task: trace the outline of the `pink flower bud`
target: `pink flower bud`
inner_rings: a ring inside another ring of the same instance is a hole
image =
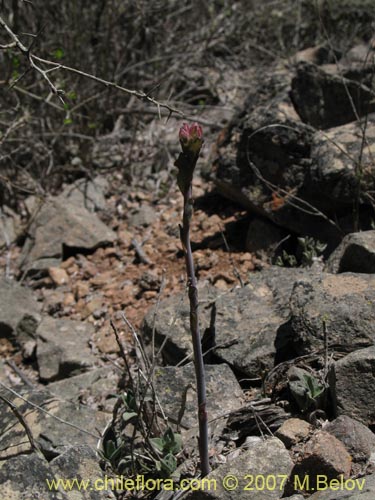
[[[201,126],[195,122],[191,125],[184,123],[180,129],[179,134],[179,138],[180,142],[183,152],[191,152],[198,155],[203,143],[203,134]]]

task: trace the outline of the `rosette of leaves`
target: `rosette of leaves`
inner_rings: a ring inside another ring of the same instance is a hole
[[[155,461],[156,469],[160,472],[163,477],[170,477],[177,467],[177,460],[175,456],[177,454],[182,450],[182,443],[181,434],[175,433],[169,426],[161,437],[156,437],[149,439],[152,445],[161,459]]]

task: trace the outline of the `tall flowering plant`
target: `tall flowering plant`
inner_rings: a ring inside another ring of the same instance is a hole
[[[193,212],[192,183],[193,175],[196,165],[203,143],[203,134],[201,126],[196,123],[190,124],[184,123],[180,129],[179,136],[182,151],[175,163],[178,169],[177,182],[184,200],[182,225],[180,225],[180,237],[184,252],[186,265],[188,291],[190,306],[190,327],[192,338],[197,387],[198,409],[199,433],[199,449],[201,470],[202,476],[206,476],[210,472],[208,454],[208,427],[206,405],[206,391],[205,374],[198,318],[198,295],[193,258],[190,241],[190,224]]]

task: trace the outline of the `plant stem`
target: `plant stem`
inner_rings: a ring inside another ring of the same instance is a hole
[[[210,471],[208,455],[208,427],[206,405],[206,391],[205,374],[198,318],[198,294],[195,275],[194,264],[190,240],[190,223],[193,211],[192,186],[190,181],[183,192],[184,203],[183,214],[183,224],[180,228],[180,238],[184,250],[187,273],[188,292],[190,304],[190,326],[192,338],[197,387],[198,407],[199,433],[199,451],[202,477],[206,476]]]

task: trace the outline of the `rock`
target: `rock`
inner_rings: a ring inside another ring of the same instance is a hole
[[[42,270],[55,265],[57,259],[57,266],[67,251],[93,251],[99,247],[113,243],[116,239],[116,234],[101,221],[96,214],[90,212],[83,206],[67,200],[65,196],[61,195],[56,197],[50,197],[36,215],[29,229],[29,236],[26,241],[21,256],[21,268],[25,271],[35,269]],[[52,265],[50,258],[55,259]]]
[[[324,348],[323,321],[327,325],[328,345],[339,351],[347,352],[373,345],[375,338],[373,326],[375,315],[373,304],[375,297],[375,279],[374,275],[346,273],[335,275],[322,273],[314,278],[307,280],[302,279],[295,284],[290,302],[291,312],[289,323],[284,326],[290,336],[290,348],[300,356]]]
[[[141,205],[140,207],[134,210],[129,214],[128,218],[128,222],[130,226],[141,227],[141,226],[146,227],[152,224],[156,220],[157,214],[155,210],[152,206],[148,205]]]
[[[114,403],[114,397],[112,397],[116,389],[118,382],[116,374],[107,367],[101,367],[69,378],[54,382],[48,384],[48,391],[55,395],[59,398],[76,403],[84,401],[90,401],[91,407],[94,401],[101,406],[105,406],[105,410],[110,410]]]
[[[284,422],[280,428],[276,431],[275,436],[279,438],[284,444],[288,449],[297,443],[306,439],[309,435],[313,429],[312,425],[305,421],[297,418],[292,418]]]
[[[349,479],[344,482],[343,486],[335,484],[333,485],[325,484],[323,479],[321,486],[322,491],[318,491],[309,497],[310,500],[373,500],[375,495],[375,474],[374,474],[354,479]]]
[[[336,273],[349,272],[375,274],[375,230],[370,230],[346,235],[339,246],[336,249],[330,256],[326,264],[326,268],[327,272]]]
[[[106,414],[95,412],[85,407],[58,399],[45,390],[41,391],[35,390],[20,390],[17,395],[1,387],[0,393],[16,406],[18,411],[23,417],[29,427],[34,440],[46,458],[50,459],[55,457],[70,447],[75,445],[86,444],[95,449],[100,434],[96,429],[103,429],[108,418]],[[0,401],[0,427],[2,431],[0,438],[0,461],[15,456],[32,452],[32,447],[24,428],[6,402]],[[43,411],[36,408],[41,407]]]
[[[362,148],[363,126],[361,122],[354,122],[339,127],[335,127],[323,132],[317,131],[313,136],[311,144],[311,157],[313,161],[309,170],[309,177],[306,181],[310,199],[313,205],[329,215],[335,213],[346,213],[353,221],[354,217],[352,212],[353,200],[358,198],[360,206],[370,205],[369,199],[364,194],[375,189],[374,169],[372,161],[373,153],[373,146]],[[368,115],[367,120],[366,137],[369,142],[375,137],[375,113]],[[349,224],[342,215],[338,222],[345,232],[353,232],[353,223]],[[361,167],[358,167],[353,159],[361,156]],[[358,169],[361,173],[360,185],[358,186]]]
[[[270,438],[270,439],[255,443],[252,448],[244,452],[236,458],[229,462],[220,466],[208,475],[206,479],[211,479],[216,480],[216,487],[208,491],[209,488],[189,493],[186,497],[187,500],[204,500],[208,499],[217,500],[244,500],[250,498],[253,500],[276,499],[282,498],[284,489],[281,483],[282,478],[279,476],[289,476],[293,466],[293,462],[283,444],[276,438]],[[250,485],[250,481],[253,476],[254,483]],[[226,490],[223,486],[223,482],[228,486]],[[246,490],[246,486],[249,488],[253,487],[253,490]],[[269,485],[266,489],[266,480]],[[238,486],[235,485],[238,479]],[[229,489],[232,485],[233,489]]]
[[[58,267],[51,267],[49,268],[48,269],[48,273],[50,277],[55,285],[60,286],[67,284],[69,280],[69,277],[65,270]]]
[[[0,461],[0,488],[3,500],[36,500],[40,499],[59,500],[108,500],[115,499],[113,492],[105,487],[105,478],[100,468],[94,451],[88,447],[83,445],[69,448],[66,452],[49,462],[37,453],[33,453],[29,455],[22,455],[11,458],[6,461]],[[77,484],[73,488],[64,490],[61,485],[57,488],[58,480],[65,481],[76,481],[83,486],[79,489]],[[98,488],[94,487],[97,483]]]
[[[342,415],[331,422],[324,426],[324,430],[334,436],[343,443],[346,449],[350,454],[355,462],[365,462],[370,458],[372,453],[375,453],[375,434],[367,427],[360,422],[346,415]]]
[[[93,355],[89,346],[89,342],[94,332],[94,328],[89,323],[63,319],[55,319],[50,317],[46,317],[39,326],[37,332],[37,351],[36,353],[40,378],[43,381],[52,381],[74,375],[86,370],[95,365],[95,356]]]
[[[187,294],[182,294],[173,296],[160,302],[159,307],[150,309],[145,316],[142,329],[145,340],[150,343],[153,336],[152,332],[155,326],[155,344],[159,347],[163,344],[162,356],[165,363],[173,365],[177,364],[192,353],[192,348],[189,317],[190,306]],[[211,317],[211,305],[221,292],[213,287],[204,286],[206,287],[198,287],[199,313],[199,320],[201,335],[210,327]]]
[[[51,483],[55,478],[48,462],[45,458],[35,453],[25,455],[21,455],[0,461],[0,488],[3,500],[34,500],[38,499],[59,500],[69,500],[68,493],[63,491],[53,491],[48,486],[48,482]],[[81,500],[82,496],[78,496],[76,500]]]
[[[35,299],[31,290],[21,286],[17,283],[13,282],[8,282],[1,278],[0,283],[0,337],[4,337],[15,340],[21,344],[35,337],[36,330],[41,319],[40,311],[41,307]]]
[[[79,207],[83,207],[90,212],[100,211],[106,209],[106,200],[103,193],[108,187],[108,181],[104,176],[97,177],[92,181],[86,178],[80,179],[71,185],[67,186],[59,196],[62,199]]]
[[[261,272],[252,274],[249,282],[245,287],[235,289],[218,298],[215,303],[215,348],[214,352],[217,357],[231,365],[235,370],[245,374],[248,378],[261,377],[264,370],[268,371],[277,363],[290,355],[288,344],[289,340],[288,331],[284,330],[284,325],[289,315],[289,299],[296,279],[309,279],[313,272],[301,269],[288,269],[275,266]]]
[[[203,338],[203,352],[208,351],[214,347],[213,354],[219,359],[229,364],[233,368],[249,377],[259,377],[262,372],[273,367],[275,362],[283,359],[290,354],[289,339],[289,332],[283,328],[289,315],[289,299],[296,279],[307,279],[315,272],[301,269],[288,269],[275,266],[261,272],[252,274],[250,283],[242,288],[236,288],[229,292],[223,292],[215,288],[203,288],[199,292],[200,307],[199,316]],[[143,327],[143,334],[148,342],[152,337],[153,326],[155,321],[155,341],[157,346],[161,346],[166,338],[162,354],[166,363],[176,364],[192,352],[189,316],[189,297],[185,294],[160,301],[155,318],[155,307],[147,313]]]
[[[50,463],[50,468],[56,477],[67,480],[75,478],[79,481],[84,481],[93,486],[88,488],[83,492],[78,492],[82,497],[74,496],[74,499],[81,500],[115,500],[116,497],[111,489],[111,480],[108,481],[108,489],[106,486],[105,477],[102,470],[99,465],[97,455],[91,448],[86,445],[71,447],[62,454],[54,459]],[[73,493],[76,493],[76,488]]]
[[[375,382],[375,347],[372,346],[365,349],[361,349],[351,353],[341,359],[335,363],[337,410],[339,415],[347,415],[362,422],[367,426],[375,424],[375,401],[373,395],[373,389]]]
[[[355,225],[352,206],[354,199],[358,199],[362,227],[369,227],[371,219],[370,199],[366,194],[375,190],[373,170],[371,138],[375,135],[374,102],[366,111],[363,107],[360,112],[369,113],[366,119],[366,134],[368,146],[363,147],[363,124],[356,122],[341,77],[329,74],[321,68],[307,63],[299,63],[291,92],[292,74],[287,71],[274,73],[275,69],[264,75],[258,87],[254,87],[240,112],[233,119],[224,136],[219,143],[214,167],[215,183],[221,194],[241,205],[250,212],[268,219],[278,226],[301,236],[309,236],[328,244],[327,253],[335,249],[346,233],[353,232]],[[366,105],[373,92],[353,79],[348,79],[350,92],[362,94],[355,101]],[[316,83],[306,93],[301,91],[303,86],[311,83],[309,78]],[[316,130],[315,126],[333,127],[323,132]],[[346,107],[342,109],[336,101],[346,100]],[[336,92],[336,85],[340,88],[336,97],[331,99],[330,94]],[[293,107],[295,106],[307,124],[303,123]],[[355,158],[361,158],[361,166],[357,165]]]
[[[182,402],[184,398],[184,392],[187,388],[185,410],[182,417],[181,424],[183,428],[189,429],[197,426],[197,400],[195,372],[193,364],[189,364],[181,367],[159,367],[154,370],[154,382],[155,390],[166,416],[174,423],[181,410]],[[215,419],[221,416],[223,417],[210,425],[211,429],[211,433],[223,428],[226,420],[223,415],[229,412],[237,409],[241,407],[243,402],[243,395],[242,390],[230,368],[224,364],[218,365],[205,365],[207,397],[207,411],[209,420]]]
[[[325,129],[338,126],[356,120],[358,116],[362,116],[368,113],[375,111],[375,106],[372,100],[372,93],[370,89],[359,82],[347,79],[339,75],[333,75],[326,72],[321,68],[313,64],[305,62],[300,62],[297,66],[296,76],[293,78],[291,86],[291,97],[294,105],[298,113],[303,121],[319,129]],[[352,110],[354,105],[357,114]]]
[[[2,205],[0,212],[0,249],[4,246],[8,246],[16,240],[19,235],[20,229],[20,217],[9,207]]]
[[[329,480],[336,479],[341,475],[346,479],[349,477],[351,469],[351,457],[341,442],[329,433],[319,430],[313,436],[304,446],[298,461],[294,467],[291,476],[294,488],[296,484],[294,479],[297,475],[302,481],[305,476],[309,476],[309,491],[316,491],[317,485],[317,476],[321,475]]]

